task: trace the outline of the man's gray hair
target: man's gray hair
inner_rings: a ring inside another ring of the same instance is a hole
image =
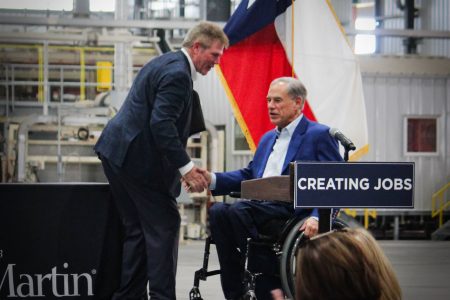
[[[213,42],[213,41],[218,40],[223,44],[225,48],[229,46],[229,41],[226,35],[223,31],[221,27],[211,22],[201,22],[189,30],[183,42],[182,46],[185,48],[191,48],[195,42],[199,42],[204,48],[209,48]]]
[[[298,97],[300,97],[303,101],[304,102],[305,101],[307,96],[307,92],[306,88],[300,80],[292,77],[281,77],[273,80],[270,85],[271,86],[278,83],[286,83],[287,85],[287,92],[290,97],[294,99]]]

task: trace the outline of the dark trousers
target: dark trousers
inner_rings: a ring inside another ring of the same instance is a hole
[[[113,296],[112,300],[139,299],[147,299],[146,291],[148,282],[150,290],[150,296],[152,300],[158,299],[176,299],[175,284],[178,250],[178,242],[180,223],[180,218],[175,199],[166,194],[151,189],[137,183],[115,166],[102,157],[101,159],[105,174],[108,179],[112,193],[124,227],[125,233],[123,248],[122,265],[120,287]]]
[[[292,204],[275,202],[247,201],[240,201],[232,204],[217,203],[212,206],[209,211],[209,218],[211,235],[216,245],[221,271],[221,280],[223,292],[226,299],[235,299],[242,295],[245,291],[242,281],[245,265],[244,257],[247,245],[247,238],[257,238],[258,234],[258,229],[269,221],[276,218],[290,218],[294,212]],[[278,278],[271,276],[270,277],[260,278],[265,282],[264,286],[272,288],[282,288]],[[258,299],[271,299],[270,290],[258,288],[258,281],[256,290]]]

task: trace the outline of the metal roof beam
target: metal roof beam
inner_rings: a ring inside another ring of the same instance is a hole
[[[154,28],[171,29],[189,29],[196,25],[199,22],[195,20],[173,20],[175,19],[167,20],[112,20],[90,19],[72,18],[74,19],[55,17],[26,17],[8,16],[2,15],[0,19],[0,24],[7,25],[36,26],[50,26],[73,27],[79,27],[84,28],[88,27],[113,28],[143,28],[150,29]],[[222,21],[221,25],[225,25]]]
[[[109,34],[87,33],[83,34],[65,33],[60,34],[56,33],[24,32],[0,32],[0,42],[18,42],[33,43],[45,41],[62,42],[91,44],[102,45],[109,45],[120,42],[123,43],[154,43],[159,42],[159,38],[157,37],[139,36],[115,34]]]
[[[379,37],[406,37],[423,38],[446,39],[450,39],[450,31],[438,31],[410,29],[386,29],[364,30],[347,30],[346,28],[346,33],[349,35],[363,34],[368,35],[375,35]]]

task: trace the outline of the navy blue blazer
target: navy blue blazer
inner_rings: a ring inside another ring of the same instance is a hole
[[[309,120],[304,115],[293,133],[282,169],[282,175],[289,175],[289,163],[296,161],[341,161],[343,160],[339,152],[338,143],[329,133],[329,127]],[[212,191],[214,195],[222,195],[227,194],[232,191],[241,191],[241,181],[252,179],[261,178],[264,172],[268,159],[276,140],[276,133],[275,129],[266,133],[261,139],[253,159],[247,167],[239,170],[221,173],[216,173],[216,189]],[[315,208],[310,215],[318,216],[318,212]],[[301,213],[300,208],[295,213]]]
[[[192,81],[189,63],[186,56],[180,51],[165,54],[153,59],[140,70],[120,110],[107,124],[94,148],[95,151],[139,182],[151,188],[168,194],[174,197],[178,196],[180,192],[180,175],[178,169],[187,164],[191,160],[185,149],[189,135],[191,121],[192,99]]]

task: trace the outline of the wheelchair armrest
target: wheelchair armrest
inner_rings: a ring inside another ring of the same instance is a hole
[[[229,193],[229,196],[233,198],[240,198],[241,196],[241,192],[235,191],[233,191]]]

